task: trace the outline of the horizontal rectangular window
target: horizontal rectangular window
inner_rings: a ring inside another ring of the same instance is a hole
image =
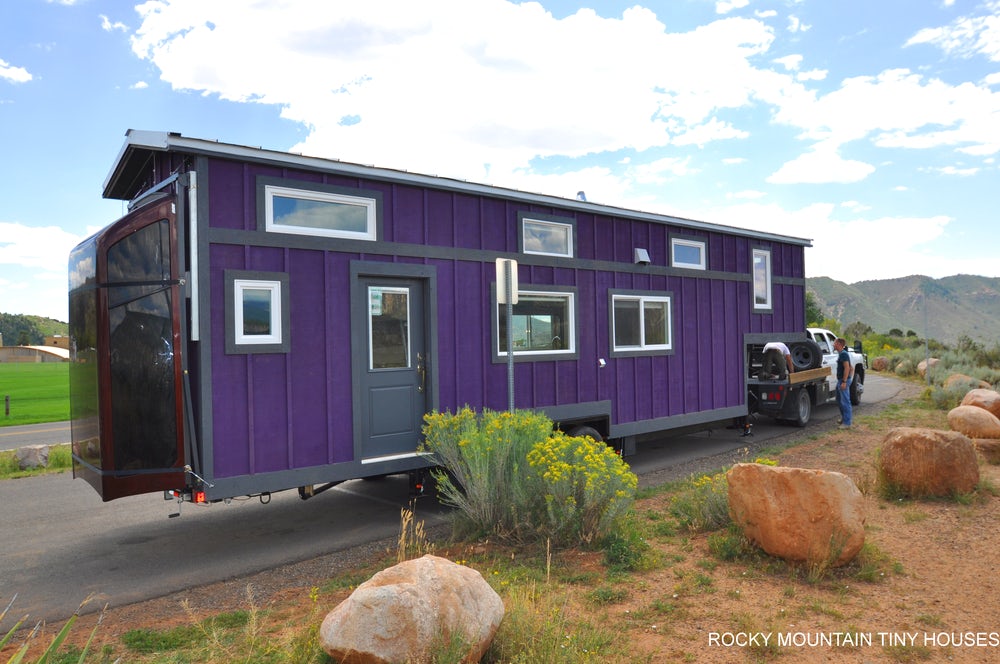
[[[671,238],[671,263],[673,267],[706,270],[706,242],[680,238]]]
[[[266,231],[365,240],[376,240],[377,199],[345,194],[292,188],[266,184],[264,188],[265,226]]]
[[[518,303],[514,305],[510,332],[514,355],[549,354],[571,354],[575,352],[574,293],[518,291]],[[506,305],[497,305],[498,338],[498,355],[506,356],[508,335]]]
[[[522,215],[521,221],[522,241],[523,253],[567,257],[574,257],[574,227],[572,223],[531,218]]]
[[[613,351],[666,351],[672,349],[671,319],[671,298],[666,296],[612,295],[612,307]]]

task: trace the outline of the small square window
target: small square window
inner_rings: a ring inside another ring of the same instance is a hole
[[[706,270],[706,244],[702,241],[679,238],[671,238],[671,263],[673,267]]]
[[[772,310],[772,286],[771,263],[771,251],[764,249],[753,249],[752,256],[752,272],[754,303],[752,307],[756,310]]]
[[[276,275],[252,272],[226,271],[226,353],[250,353],[287,352],[289,345],[288,278],[285,274]]]
[[[255,344],[281,344],[281,311],[280,282],[240,280],[234,282],[235,302],[237,309],[234,313],[235,326],[235,341],[236,345]]]
[[[544,219],[530,218],[521,214],[521,237],[522,251],[527,254],[532,254],[567,257],[574,257],[574,225],[568,221],[558,221],[554,219]]]
[[[612,294],[612,314],[613,352],[633,352],[672,351],[671,316],[671,297],[659,295],[621,294]]]

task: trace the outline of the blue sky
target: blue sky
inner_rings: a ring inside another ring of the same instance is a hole
[[[808,238],[807,276],[830,276],[849,283],[919,274],[940,277],[961,273],[1000,276],[997,210],[1000,198],[1000,0],[678,0],[516,3],[505,0],[369,0],[349,3],[332,0],[190,0],[7,0],[0,45],[0,311],[66,318],[66,255],[78,241],[122,215],[124,203],[101,199],[102,185],[129,128],[162,131],[465,179],[572,198],[582,189],[591,201]]]

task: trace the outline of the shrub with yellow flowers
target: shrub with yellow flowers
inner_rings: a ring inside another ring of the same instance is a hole
[[[614,531],[633,503],[638,479],[626,463],[607,445],[588,436],[573,437],[557,431],[533,447],[527,455],[528,467],[534,471],[534,481],[540,484],[536,506],[536,526],[540,534],[559,546],[593,542]]]

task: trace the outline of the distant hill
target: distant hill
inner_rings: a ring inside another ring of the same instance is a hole
[[[42,345],[46,336],[68,334],[68,327],[67,323],[44,317],[28,315],[0,313],[0,332],[5,346],[28,345]]]
[[[953,345],[963,334],[990,347],[1000,341],[1000,278],[960,275],[936,279],[918,275],[893,279],[865,281],[848,284],[825,277],[807,278],[807,289],[813,293],[825,316],[836,319],[845,326],[859,320],[882,334],[896,327],[904,332],[912,330],[920,337],[925,336],[925,312],[929,337]]]

